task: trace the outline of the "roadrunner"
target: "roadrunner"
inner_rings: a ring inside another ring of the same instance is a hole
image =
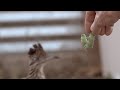
[[[40,43],[33,45],[33,48],[30,48],[28,54],[30,59],[29,64],[29,71],[27,77],[21,79],[47,79],[47,78],[44,71],[44,66],[48,64],[47,63],[54,60],[55,62],[55,60],[59,60],[62,58],[55,56],[48,56],[48,55],[44,50],[41,44]],[[87,68],[87,69],[84,70],[83,68],[83,70],[86,74],[87,73],[89,74],[87,75],[83,73],[82,74],[82,70],[81,72],[79,76],[85,76],[83,77],[78,77],[81,78],[92,78],[94,77],[92,76],[97,77],[95,76],[99,74],[99,70],[98,69],[96,73],[96,69],[94,73],[93,71],[95,70],[92,70],[92,71]],[[88,77],[89,76],[91,77]]]
[[[33,47],[32,49],[31,47],[28,53],[29,57],[30,57],[29,68],[29,72],[27,77],[23,79],[46,79],[44,71],[44,67],[46,63],[52,60],[58,59],[59,58],[55,56],[51,56],[51,57],[47,55],[47,54],[44,50],[41,44],[40,43],[33,45]]]

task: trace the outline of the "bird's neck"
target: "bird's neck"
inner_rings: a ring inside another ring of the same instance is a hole
[[[33,61],[33,57],[29,64],[29,69],[28,78],[33,79],[45,79],[44,70],[43,71],[44,63],[41,62],[44,61],[44,58],[38,59],[37,57],[35,60],[35,57]],[[41,61],[41,59],[42,59],[42,60]]]

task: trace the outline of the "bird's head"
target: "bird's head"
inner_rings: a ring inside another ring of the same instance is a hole
[[[28,54],[29,56],[33,61],[40,60],[40,58],[42,58],[46,57],[46,53],[43,48],[41,44],[39,42],[38,44],[34,44],[33,47],[34,48],[30,48]]]

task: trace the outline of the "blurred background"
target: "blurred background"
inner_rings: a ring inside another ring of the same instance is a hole
[[[86,49],[88,50],[83,49],[80,40],[81,34],[85,33],[84,30],[84,18],[85,12],[81,11],[13,11],[1,11],[0,14],[0,79],[17,79],[22,78],[26,76],[28,72],[28,66],[29,58],[27,54],[28,51],[30,47],[34,44],[38,42],[41,43],[46,52],[50,55],[53,55],[58,56],[62,58],[59,62],[54,62],[50,63],[45,67],[45,71],[48,78],[77,78],[75,79],[84,78],[102,78],[101,67],[100,55],[99,50],[99,42],[97,37],[96,36],[95,44],[93,49]]]

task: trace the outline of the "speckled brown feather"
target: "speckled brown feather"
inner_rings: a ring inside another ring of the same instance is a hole
[[[52,60],[60,58],[56,56],[54,58],[53,56],[51,57],[47,56],[47,55],[42,46],[39,42],[38,44],[34,44],[33,47],[34,48],[30,48],[28,54],[30,58],[29,68],[29,72],[27,77],[23,79],[45,79],[45,75],[43,69],[44,66],[47,61],[51,61]]]

